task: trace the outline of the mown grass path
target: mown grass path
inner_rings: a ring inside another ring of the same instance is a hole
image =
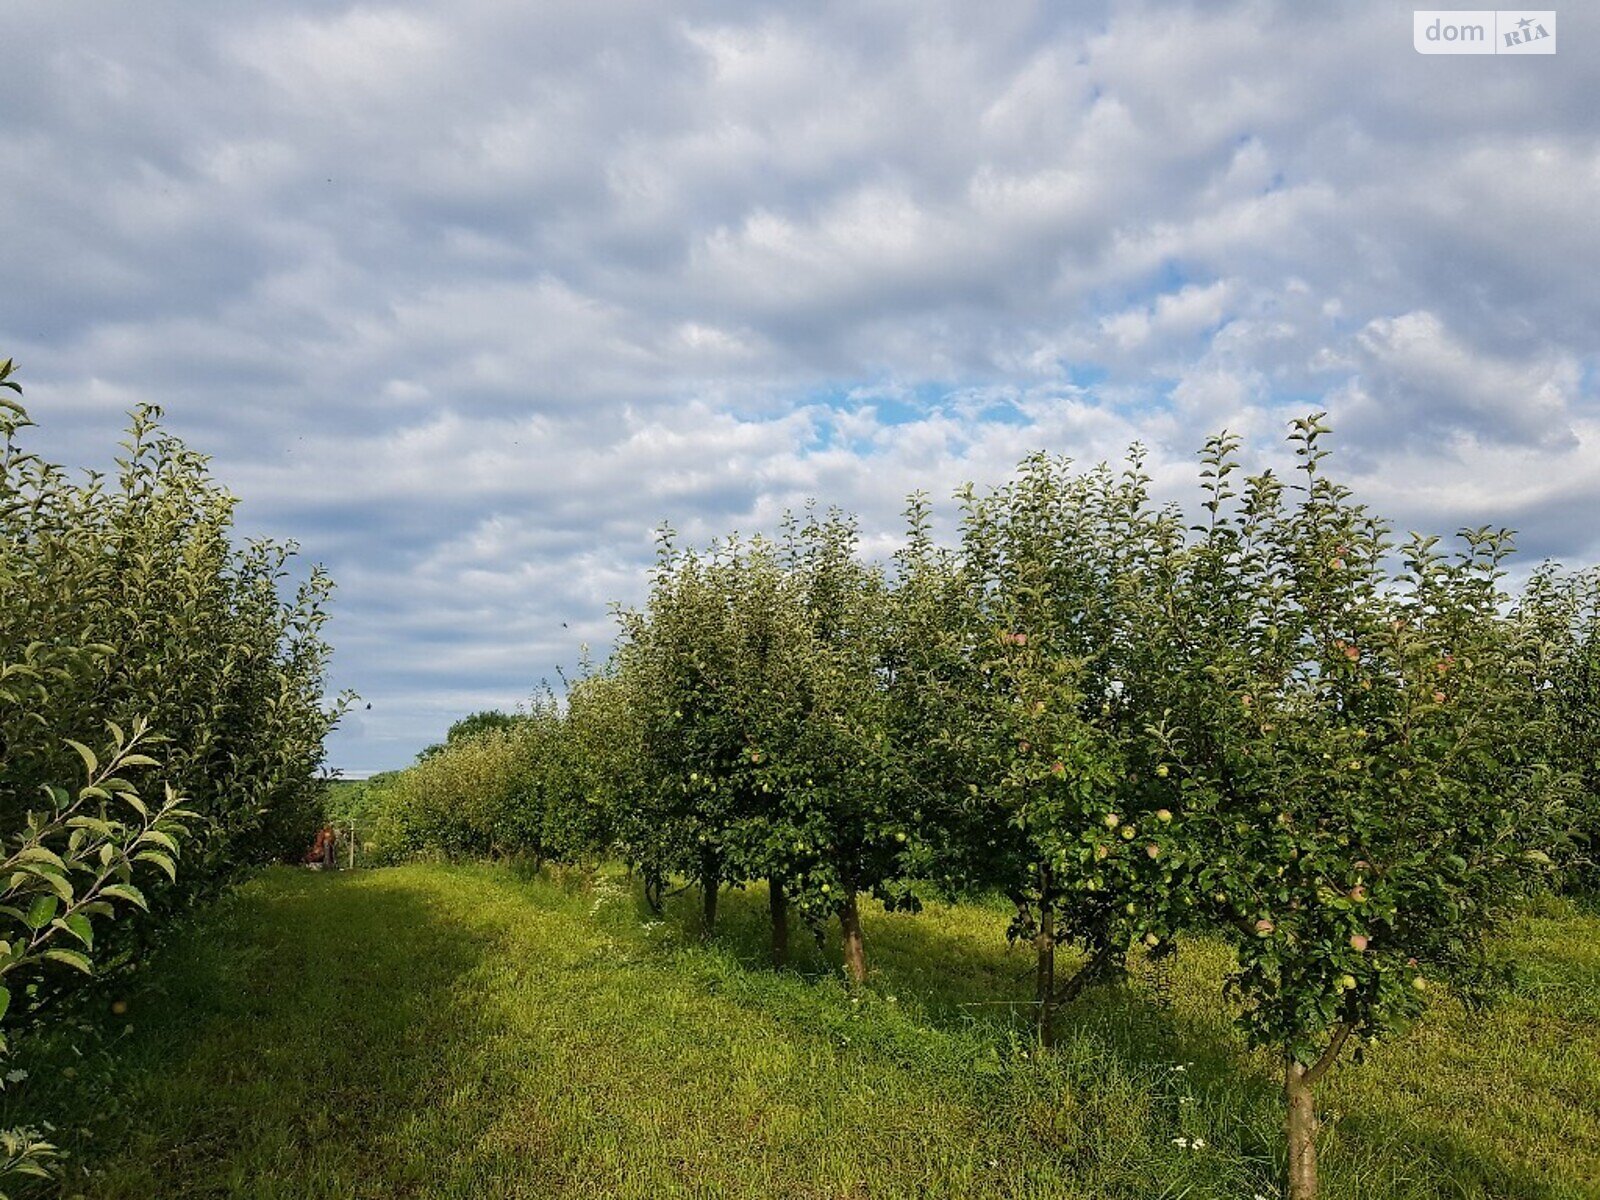
[[[973,905],[868,921],[874,983],[856,1000],[826,973],[832,951],[800,938],[798,970],[777,974],[762,966],[764,897],[732,897],[715,947],[697,946],[689,896],[654,923],[620,878],[521,881],[500,868],[419,866],[325,876],[279,869],[252,883],[161,958],[129,1000],[128,1031],[63,1074],[65,1058],[41,1049],[24,1099],[63,1125],[89,1120],[65,1194],[89,1197],[462,1197],[894,1197],[957,1196],[1245,1198],[1275,1195],[1280,1112],[1269,1063],[1239,1050],[1214,992],[1222,964],[1208,946],[1190,948],[1164,977],[1146,971],[1063,1012],[1061,1049],[1040,1063],[1007,1005],[1027,998],[1026,956],[1003,949],[1004,913]],[[1324,1157],[1328,1198],[1485,1197],[1558,1198],[1600,1196],[1600,919],[1563,907],[1522,923],[1517,948],[1529,971],[1516,997],[1481,1019],[1443,1002],[1411,1036],[1337,1075],[1326,1101],[1337,1117]]]

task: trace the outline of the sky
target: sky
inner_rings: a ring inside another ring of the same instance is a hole
[[[661,521],[691,542],[768,529],[809,497],[859,512],[870,553],[893,550],[907,493],[926,490],[947,514],[957,485],[994,483],[1038,448],[1094,464],[1143,442],[1160,497],[1192,498],[1198,446],[1222,427],[1243,435],[1250,465],[1280,462],[1291,417],[1329,411],[1336,473],[1397,526],[1444,533],[1481,523],[1517,528],[1523,560],[1600,561],[1600,5],[1560,8],[1555,56],[1419,56],[1412,47],[1412,8],[1384,0],[1219,0],[1046,3],[873,0],[812,4],[461,0],[448,3],[74,1],[9,4],[0,91],[0,356],[16,357],[42,449],[74,465],[105,466],[129,407],[153,401],[240,498],[242,532],[294,539],[337,580],[332,685],[363,695],[330,742],[330,764],[353,774],[400,766],[466,712],[514,705],[612,640],[611,602],[638,602]]]

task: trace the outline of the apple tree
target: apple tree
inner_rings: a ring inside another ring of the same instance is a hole
[[[1149,732],[1161,716],[1149,709],[1145,677],[1153,668],[1146,631],[1150,577],[1181,542],[1172,515],[1153,509],[1137,453],[1120,476],[1105,467],[1077,473],[1068,461],[1039,455],[1025,461],[1013,479],[980,498],[967,491],[961,555],[975,677],[948,714],[947,726],[962,729],[971,799],[967,835],[946,845],[954,874],[969,884],[1001,889],[1018,907],[1010,934],[1035,946],[1037,1023],[1041,1043],[1050,1045],[1056,1004],[1119,968],[1132,945],[1169,950],[1193,893],[1176,879],[1192,862],[1183,845],[1185,822],[1160,745]],[[1063,986],[1056,981],[1056,952],[1061,943],[1081,948],[1085,963]]]
[[[804,670],[808,633],[796,588],[775,544],[763,538],[728,537],[704,554],[676,552],[665,539],[654,586],[644,610],[621,613],[623,635],[616,660],[605,672],[601,724],[621,733],[608,739],[622,749],[598,751],[610,764],[616,846],[644,873],[647,900],[657,909],[668,876],[677,872],[699,881],[705,897],[705,929],[713,927],[717,886],[768,878],[773,914],[773,952],[778,962],[786,958],[788,923],[785,884],[796,868],[781,819],[781,794],[794,782],[793,754],[807,701]],[[595,729],[581,739],[586,752],[596,749]],[[574,692],[573,720],[582,715]]]
[[[619,669],[634,711],[640,756],[640,793],[618,819],[618,847],[644,874],[647,897],[656,904],[670,875],[683,874],[698,883],[702,898],[704,935],[709,938],[714,930],[719,889],[736,868],[725,843],[748,753],[732,675],[731,616],[726,586],[730,560],[738,556],[738,545],[732,539],[704,555],[676,549],[670,531],[663,531],[650,592],[643,610],[619,612],[623,631],[618,650]]]
[[[722,563],[721,580],[728,607],[727,646],[729,666],[726,703],[738,726],[740,742],[727,779],[731,798],[725,840],[734,875],[743,880],[766,879],[771,922],[772,956],[775,966],[787,963],[791,894],[803,894],[805,877],[821,851],[818,831],[798,815],[795,799],[815,784],[806,752],[806,731],[816,701],[812,634],[802,583],[782,545],[756,537]]]
[[[1291,490],[1269,471],[1246,480],[1236,495],[1235,440],[1214,438],[1205,452],[1206,519],[1161,605],[1166,627],[1152,633],[1169,658],[1165,689],[1172,714],[1163,736],[1200,864],[1195,878],[1216,927],[1239,952],[1230,985],[1248,1041],[1282,1055],[1286,1107],[1288,1194],[1296,1200],[1317,1194],[1315,1089],[1348,1045],[1356,1049],[1419,1013],[1431,987],[1445,982],[1472,996],[1494,982],[1491,932],[1546,862],[1546,796],[1553,781],[1542,760],[1544,738],[1530,728],[1525,643],[1500,613],[1504,534],[1466,531],[1459,550],[1447,556],[1435,539],[1415,537],[1403,544],[1325,473],[1324,423],[1315,416],[1293,424],[1299,478]]]
[[[1560,766],[1568,788],[1555,840],[1551,847],[1565,889],[1592,894],[1600,889],[1600,569],[1568,573],[1549,563],[1535,570],[1518,599],[1513,618],[1528,641],[1530,680],[1537,726],[1550,736],[1549,755]]]
[[[855,985],[865,981],[866,963],[859,908],[861,894],[871,894],[891,909],[917,906],[906,870],[914,826],[915,799],[907,795],[890,726],[886,674],[888,586],[882,569],[859,559],[857,524],[844,514],[809,512],[788,523],[783,542],[783,563],[792,606],[788,626],[796,634],[785,677],[785,740],[773,746],[776,803],[769,806],[767,818],[794,904],[812,923],[830,916],[839,921],[846,974]]]
[[[548,754],[544,841],[554,855],[567,862],[603,855],[614,846],[621,816],[644,784],[638,722],[627,680],[621,676],[613,662],[586,672],[571,684]]]

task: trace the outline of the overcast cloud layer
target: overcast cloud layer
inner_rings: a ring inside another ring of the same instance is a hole
[[[587,642],[603,653],[611,634],[606,602],[639,598],[656,523],[668,518],[691,539],[764,528],[811,495],[860,511],[875,546],[891,545],[905,493],[994,480],[1037,447],[1096,461],[1143,440],[1164,495],[1180,495],[1204,434],[1227,425],[1277,457],[1286,419],[1317,407],[1331,410],[1344,473],[1364,499],[1414,528],[1512,524],[1528,558],[1600,559],[1600,9],[1562,8],[1555,57],[1419,57],[1411,47],[1411,6],[1388,2],[996,3],[856,0],[832,5],[581,3],[145,3],[12,5],[0,92],[6,168],[0,195],[0,356],[14,354],[48,449],[77,463],[105,463],[124,409],[156,400],[243,500],[246,529],[295,538],[338,579],[335,681],[370,700],[334,738],[332,764],[356,771],[398,766],[467,710],[515,704]]]

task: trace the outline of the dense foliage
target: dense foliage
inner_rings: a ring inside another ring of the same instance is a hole
[[[429,745],[419,752],[418,759],[426,759],[439,752],[451,743],[471,738],[482,732],[505,729],[514,725],[522,718],[517,714],[509,714],[498,709],[489,709],[472,713],[465,717],[452,723],[447,730],[445,742]]]
[[[1313,1089],[1352,1037],[1359,1044],[1414,1016],[1431,978],[1448,980],[1469,996],[1481,992],[1495,969],[1485,938],[1543,872],[1564,788],[1547,752],[1556,730],[1544,726],[1530,686],[1528,641],[1518,623],[1501,618],[1505,534],[1468,530],[1458,554],[1441,555],[1433,539],[1415,537],[1402,546],[1323,471],[1322,425],[1314,419],[1297,422],[1293,438],[1301,475],[1292,490],[1268,473],[1246,480],[1235,498],[1233,444],[1220,438],[1206,452],[1208,513],[1165,609],[1169,743],[1205,926],[1234,941],[1240,965],[1229,986],[1244,1003],[1241,1020],[1252,1043],[1282,1050],[1290,1115],[1290,1194],[1303,1197],[1315,1191]]]
[[[1137,456],[1120,478],[1105,469],[1076,474],[1068,461],[1036,456],[1023,463],[1015,479],[981,498],[967,491],[959,562],[965,596],[957,624],[972,652],[976,678],[923,704],[928,735],[959,743],[969,761],[968,833],[941,841],[943,862],[969,884],[1003,892],[1018,906],[1014,935],[1031,937],[1037,949],[1038,1028],[1048,1046],[1056,1001],[1120,967],[1130,945],[1167,952],[1192,908],[1193,889],[1174,876],[1188,865],[1179,848],[1186,825],[1158,740],[1165,718],[1153,676],[1163,665],[1151,655],[1159,606],[1153,604],[1180,543],[1173,514],[1152,510]],[[1055,951],[1061,941],[1085,951],[1084,967],[1062,988],[1056,982]]]
[[[235,500],[210,479],[205,459],[160,429],[156,408],[137,409],[114,476],[90,475],[81,483],[25,447],[29,415],[16,399],[0,398],[0,835],[4,840],[0,1012],[11,1029],[45,1022],[84,974],[132,968],[173,912],[217,892],[252,867],[302,851],[320,819],[322,740],[338,714],[323,703],[327,646],[320,636],[331,583],[319,569],[285,594],[294,546],[264,541],[235,544],[232,528]],[[5,1136],[4,1153],[12,1173],[40,1173],[51,1151],[34,1132],[20,1129]],[[0,365],[0,383],[16,395],[10,362]]]
[[[1569,788],[1564,803],[1553,815],[1557,833],[1551,848],[1567,889],[1590,895],[1600,894],[1600,568],[1566,574],[1548,562],[1536,570],[1519,598],[1513,615],[1528,641],[1527,684],[1534,698],[1528,714],[1550,737],[1551,761]]]
[[[679,878],[700,889],[705,934],[713,931],[719,888],[767,881],[775,961],[784,961],[791,911],[812,925],[838,920],[848,978],[868,977],[858,902],[867,894],[891,908],[916,908],[918,888],[1001,893],[1016,905],[1010,935],[1035,945],[1038,1034],[1048,1046],[1059,1001],[1118,973],[1134,951],[1165,957],[1194,932],[1231,943],[1238,965],[1226,983],[1246,1038],[1282,1060],[1291,1197],[1316,1192],[1314,1089],[1348,1046],[1356,1053],[1413,1018],[1436,985],[1479,1001],[1505,973],[1493,936],[1514,905],[1541,887],[1594,879],[1600,749],[1595,577],[1542,568],[1516,598],[1506,592],[1507,533],[1465,530],[1452,550],[1425,536],[1400,541],[1327,473],[1326,429],[1315,416],[1294,423],[1295,477],[1241,476],[1235,439],[1219,435],[1203,451],[1197,523],[1153,503],[1137,450],[1121,473],[1036,455],[998,489],[964,492],[958,543],[936,545],[925,501],[911,502],[905,547],[890,565],[865,561],[852,519],[808,510],[773,540],[729,538],[697,553],[665,534],[645,604],[625,612],[615,659],[511,726],[453,739],[391,787],[390,821],[412,851],[621,857],[640,873],[652,904]],[[1058,981],[1054,955],[1062,942],[1081,950],[1079,971]]]

